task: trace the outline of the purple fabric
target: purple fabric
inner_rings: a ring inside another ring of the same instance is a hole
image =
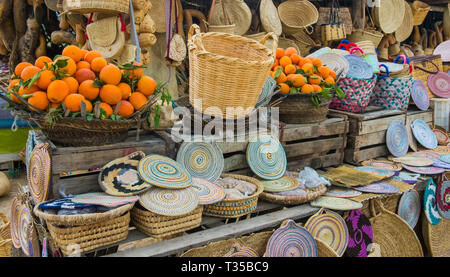
[[[369,221],[365,215],[359,210],[352,210],[349,215],[346,219],[346,223],[348,228],[349,235],[349,239],[346,251],[346,255],[350,257],[367,257],[367,246],[373,242],[373,232],[372,227]]]

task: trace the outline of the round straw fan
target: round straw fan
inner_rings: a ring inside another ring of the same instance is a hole
[[[408,151],[409,145],[408,136],[406,128],[401,120],[394,120],[389,124],[388,129],[386,135],[386,142],[388,150],[396,157],[404,156]]]
[[[414,136],[421,145],[428,149],[432,149],[437,148],[438,144],[436,136],[432,131],[430,127],[424,121],[420,119],[417,119],[412,122],[411,126]]]
[[[429,178],[424,194],[423,200],[424,202],[424,208],[425,214],[427,219],[430,224],[434,225],[438,224],[441,220],[442,219],[440,214],[438,210],[436,198],[436,185],[433,180],[432,178]]]
[[[49,144],[42,144],[35,147],[30,158],[29,165],[27,169],[27,177],[31,195],[36,203],[37,204],[47,200],[51,175],[51,160],[49,152]]]
[[[33,228],[32,218],[29,210],[24,204],[20,210],[19,219],[19,235],[20,243],[22,250],[26,256],[30,256],[29,257],[33,255],[31,246],[30,245],[31,239],[30,241],[31,228]]]
[[[395,32],[395,37],[397,41],[398,42],[402,42],[408,38],[412,32],[413,30],[413,17],[412,10],[409,4],[405,3],[405,12],[403,20],[401,24],[397,30]]]
[[[12,242],[14,247],[18,249],[21,248],[20,241],[19,220],[19,216],[21,212],[21,210],[24,206],[20,203],[18,198],[14,197],[13,201],[11,203],[11,209],[10,207],[11,215],[11,224],[10,222],[11,230],[11,236]]]
[[[199,197],[197,192],[193,188],[177,189],[168,189],[153,187],[147,191],[141,195],[140,194],[139,202],[142,206],[151,212],[159,215],[168,216],[177,216],[181,215],[186,214],[194,210],[197,206],[199,202]]]
[[[405,0],[380,0],[378,5],[375,6],[374,10],[374,18],[377,24],[385,34],[389,34],[395,32],[401,25],[403,21],[405,13]]]

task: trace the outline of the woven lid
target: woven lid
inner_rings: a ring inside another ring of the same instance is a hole
[[[125,32],[121,30],[121,22],[119,17],[109,17],[101,19],[90,24],[86,28],[86,32],[89,38],[89,44],[92,49],[101,53],[103,58],[109,59],[114,57],[120,53],[125,43]]]
[[[11,219],[10,223],[11,229],[11,237],[13,245],[16,249],[21,247],[20,242],[20,236],[19,219],[20,213],[23,206],[19,201],[18,197],[14,197],[11,203],[11,209],[10,207],[11,215]]]
[[[145,157],[139,161],[138,167],[138,171],[142,179],[146,182],[158,187],[167,188],[177,189],[186,188],[192,185],[192,180],[191,176],[181,164],[167,157],[154,154],[152,154]]]
[[[397,187],[389,183],[385,182],[376,182],[378,183],[373,183],[365,186],[357,187],[352,188],[354,189],[362,192],[373,193],[396,193],[400,190]]]
[[[259,135],[251,138],[246,151],[246,155],[247,161],[252,171],[261,178],[268,180],[275,180],[280,178],[285,174],[287,163],[286,155],[282,146],[278,139],[270,135]]]
[[[367,257],[368,251],[368,245],[373,242],[373,232],[371,224],[368,218],[359,210],[351,210],[349,214],[345,220],[347,226],[349,237],[347,248],[345,252],[346,256],[353,257]]]
[[[45,143],[35,147],[31,155],[27,169],[27,178],[32,198],[33,198],[36,204],[38,204],[46,200],[48,196],[50,180],[51,178],[51,160],[49,152],[49,144]]]
[[[446,98],[450,98],[450,76],[448,73],[444,72],[439,72],[436,74],[430,74],[427,81],[430,91],[438,96]]]
[[[257,252],[253,249],[249,247],[245,247],[241,246],[237,243],[235,244],[233,244],[229,252],[224,255],[224,257],[257,257],[259,256]]]
[[[387,178],[391,177],[395,175],[395,171],[391,170],[384,169],[380,168],[365,166],[359,166],[361,167],[356,167],[356,169],[370,173],[378,175],[382,175],[387,177],[385,178]]]
[[[193,188],[177,189],[178,190],[161,188],[153,187],[139,196],[139,203],[145,208],[151,212],[159,215],[168,216],[177,216],[181,215],[186,214],[194,210],[197,206],[199,202],[199,197],[197,192]]]
[[[389,34],[395,32],[402,24],[405,13],[405,0],[384,0],[379,2],[380,4],[375,6],[374,10],[374,19],[375,23],[379,26],[384,33]]]
[[[420,167],[405,165],[404,163],[403,167],[408,170],[412,172],[428,175],[440,174],[446,171],[445,170],[445,169],[437,167],[432,166],[424,167]]]
[[[373,167],[394,171],[398,171],[402,170],[402,166],[400,163],[396,163],[389,161],[379,160],[375,160],[372,159],[361,162],[361,164],[364,166]]]
[[[266,246],[266,257],[318,257],[318,252],[317,245],[314,238],[310,232],[305,228],[298,225],[292,220],[288,220],[286,224],[277,229],[269,239]]]
[[[432,129],[433,133],[435,134],[438,141],[438,144],[446,145],[449,141],[449,137],[447,133],[447,132],[444,131],[439,129]]]
[[[224,167],[224,158],[221,150],[214,141],[210,143],[204,142],[183,142],[178,151],[176,161],[181,164],[192,177],[195,177],[208,180],[212,182],[216,181],[220,176]]]
[[[438,211],[442,217],[446,219],[450,219],[450,181],[445,181],[437,184],[436,191],[436,199]]]
[[[441,58],[443,62],[450,62],[450,40],[446,40],[438,45],[434,50],[433,55],[441,55]]]
[[[424,211],[427,219],[430,224],[434,225],[438,224],[441,220],[441,216],[438,210],[436,198],[436,185],[431,177],[428,180],[423,199],[424,201]]]
[[[309,218],[305,224],[305,228],[314,236],[314,238],[318,239],[325,243],[336,252],[339,256],[343,255],[347,247],[349,236],[347,226],[343,218],[338,214],[334,212],[322,209],[315,214]]]
[[[372,66],[359,56],[351,54],[343,57],[348,61],[349,65],[349,68],[346,77],[356,78],[361,79],[371,79],[373,76],[373,70]]]
[[[406,3],[406,0],[405,2],[405,11],[402,23],[401,24],[397,29],[395,32],[395,37],[397,41],[397,42],[401,42],[405,40],[409,37],[413,30],[413,16],[412,11],[410,5]]]
[[[328,188],[325,194],[324,195],[326,196],[342,198],[350,198],[358,196],[362,194],[361,192],[348,188],[339,187],[335,186],[331,186],[333,187]]]
[[[358,209],[362,208],[362,204],[358,202],[347,199],[342,198],[330,197],[326,196],[322,196],[317,199],[311,202],[311,206],[317,207],[321,207],[336,210],[351,210]]]
[[[435,135],[432,131],[430,127],[424,121],[420,119],[417,119],[412,122],[411,126],[413,133],[414,136],[419,143],[423,146],[428,149],[433,149],[437,147],[438,145],[437,139]]]
[[[413,230],[418,221],[420,215],[421,209],[420,198],[418,193],[414,190],[409,190],[403,193],[398,206],[397,214],[406,221]]]
[[[412,133],[411,124],[411,120],[412,119],[408,118],[406,120],[406,125],[408,136],[409,146],[414,152],[418,151],[418,149],[417,142]]]
[[[31,246],[30,248],[31,237],[30,235],[33,227],[33,223],[31,214],[29,209],[24,205],[23,204],[20,210],[18,224],[19,222],[19,233],[20,245],[23,252],[27,257],[33,256],[33,250]]]
[[[319,56],[318,57],[322,62],[322,64],[328,66],[331,70],[335,71],[338,78],[340,77],[344,77],[346,76],[349,69],[349,62],[341,55],[333,53],[327,53]]]
[[[72,198],[72,202],[77,203],[84,204],[88,204],[99,205],[109,207],[116,207],[131,203],[135,203],[139,198],[139,196],[112,196],[102,192],[95,192],[93,193],[88,193],[76,195]]]
[[[238,35],[242,35],[246,33],[249,29],[251,24],[252,16],[251,11],[247,4],[242,0],[234,0],[232,1],[225,1],[224,6],[231,23],[235,25],[234,33]],[[213,12],[211,20],[211,25],[224,25],[226,22],[223,11],[221,7],[222,5],[221,1],[225,0],[216,0],[216,6]]]
[[[264,186],[264,191],[269,192],[281,192],[293,190],[299,187],[299,181],[296,179],[291,177],[285,176],[284,176],[279,179],[275,180],[260,180],[260,181]]]
[[[411,97],[415,104],[420,110],[424,110],[424,111],[428,110],[428,109],[430,105],[429,97],[427,89],[424,83],[420,80],[414,80],[413,87],[412,85],[411,92]]]
[[[402,120],[393,120],[389,125],[386,134],[386,143],[387,147],[391,154],[397,157],[404,156],[408,152],[409,144],[407,132],[406,128]]]
[[[59,12],[57,6],[59,0],[44,0],[45,4],[47,7],[49,9],[56,12]]]
[[[280,36],[282,32],[282,27],[277,8],[274,5],[272,0],[261,0],[260,5],[260,18],[263,29],[267,32],[272,32],[276,34],[278,36]]]
[[[433,160],[432,160],[428,158],[422,157],[415,155],[407,155],[407,156],[396,158],[392,158],[392,160],[396,162],[401,163],[404,165],[415,166],[430,166],[433,164]]]
[[[224,199],[226,195],[224,189],[220,186],[207,180],[198,178],[193,178],[193,183],[192,187],[198,194],[199,200],[198,204],[200,205],[204,205],[213,204],[219,202]]]

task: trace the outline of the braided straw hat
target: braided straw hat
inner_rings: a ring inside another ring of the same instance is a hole
[[[395,32],[395,37],[397,41],[397,42],[401,42],[405,40],[409,37],[413,30],[413,16],[411,7],[405,2],[405,12],[402,24],[400,26]]]

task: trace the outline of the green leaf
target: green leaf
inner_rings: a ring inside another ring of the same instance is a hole
[[[39,72],[34,75],[31,79],[28,85],[28,89],[32,87],[36,81],[40,78],[41,72],[40,70]]]
[[[57,60],[54,64],[59,68],[63,68],[67,66],[68,64],[68,58],[64,58],[66,59],[61,59]]]
[[[63,55],[57,54],[59,55],[55,55],[53,61],[54,61]]]
[[[104,82],[97,78],[96,78],[93,83],[94,88],[95,87],[100,88],[104,85]]]
[[[345,94],[339,87],[335,86],[335,90],[338,97],[338,98],[343,99],[341,98],[345,98]]]
[[[93,120],[94,116],[95,115],[90,114],[86,116],[87,121],[89,121]]]
[[[291,95],[292,94],[299,93],[299,92],[298,88],[294,87],[291,87],[290,90]]]
[[[132,64],[134,63],[126,63],[128,64],[123,64],[119,66],[120,69],[131,70],[141,68],[146,68],[146,66],[142,65],[141,66],[135,65]]]
[[[71,113],[71,117],[74,118],[80,115],[82,113],[78,112],[73,112],[75,113]]]
[[[159,126],[160,121],[160,117],[161,107],[158,105],[156,105],[155,108],[155,115],[154,120],[155,128],[158,128]]]
[[[107,116],[107,115],[106,111],[102,108],[100,106],[100,113],[99,118],[102,119],[106,118]]]
[[[278,68],[274,75],[274,79],[276,79],[280,76],[282,72],[282,68],[280,68],[282,67]]]
[[[304,70],[301,69],[297,69],[296,74],[300,74],[304,76],[307,74],[305,73]]]
[[[319,70],[317,66],[315,64],[313,67],[315,71],[315,72],[319,72]]]

